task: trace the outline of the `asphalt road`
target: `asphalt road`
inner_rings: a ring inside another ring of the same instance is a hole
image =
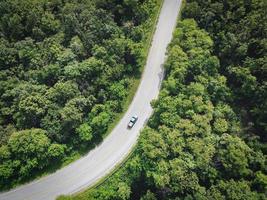
[[[139,134],[145,123],[152,113],[150,102],[158,96],[163,75],[163,65],[165,58],[166,47],[171,40],[173,31],[175,27],[178,14],[181,4],[181,0],[165,0],[161,11],[156,31],[154,35],[152,45],[148,57],[147,63],[145,67],[139,87],[135,96],[127,112],[111,133],[110,133],[100,145],[80,159],[48,176],[16,188],[10,191],[6,192],[0,194],[0,200],[53,200],[58,196],[62,194],[72,194],[92,185],[109,173],[109,172],[129,154],[133,146],[136,144]],[[139,119],[135,125],[131,130],[127,130],[127,125],[132,115],[138,115]]]

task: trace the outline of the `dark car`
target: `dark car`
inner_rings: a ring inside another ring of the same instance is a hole
[[[132,116],[128,124],[128,128],[132,128],[137,121],[138,120],[138,116],[134,115],[136,116]]]

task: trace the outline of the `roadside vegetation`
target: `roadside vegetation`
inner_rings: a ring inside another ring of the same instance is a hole
[[[160,0],[133,1],[123,0],[83,0],[79,1],[71,0],[2,0],[0,4],[0,158],[0,189],[7,189],[41,174],[50,168],[55,166],[60,167],[68,158],[77,156],[93,147],[102,140],[110,125],[122,111],[129,95],[127,91],[132,91],[140,78],[142,66],[144,62],[154,20],[161,4]]]
[[[191,0],[185,7],[183,11],[183,20],[179,22],[168,50],[168,58],[165,64],[166,76],[158,99],[151,103],[155,112],[142,132],[136,149],[125,165],[100,185],[73,196],[59,197],[58,200],[106,200],[117,199],[124,200],[129,199],[154,200],[159,199],[212,200],[263,200],[267,198],[266,115],[266,45],[266,9],[264,1],[223,1],[211,1]]]

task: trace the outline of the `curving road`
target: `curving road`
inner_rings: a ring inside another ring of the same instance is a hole
[[[181,0],[165,0],[161,11],[156,31],[154,35],[152,45],[149,53],[148,58],[140,84],[136,94],[127,112],[114,129],[99,146],[80,159],[48,176],[24,185],[10,191],[2,193],[0,195],[0,200],[54,200],[58,195],[65,194],[72,194],[92,185],[101,178],[108,174],[111,170],[127,156],[137,141],[139,134],[145,123],[152,113],[150,102],[158,96],[163,75],[163,65],[165,57],[166,48],[172,37],[172,33],[175,27],[178,14],[181,4]],[[127,129],[127,124],[130,118],[134,113],[140,117],[134,127],[130,130]]]

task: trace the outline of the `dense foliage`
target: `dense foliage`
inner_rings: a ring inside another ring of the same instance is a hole
[[[165,64],[166,76],[158,100],[151,102],[155,112],[142,132],[140,140],[135,152],[122,168],[102,185],[96,189],[92,189],[75,197],[62,197],[58,199],[123,199],[136,199],[149,200],[164,199],[209,200],[213,199],[220,200],[241,200],[266,199],[267,183],[267,159],[260,147],[248,143],[242,137],[243,132],[239,117],[231,107],[232,97],[231,89],[227,85],[227,77],[222,75],[219,59],[212,54],[214,46],[213,41],[207,32],[197,27],[197,23],[192,19],[187,19],[178,23],[173,40],[169,47],[168,58]]]
[[[64,156],[83,146],[87,147],[100,139],[105,132],[117,113],[121,112],[122,106],[133,79],[137,79],[144,59],[144,51],[152,25],[152,17],[158,9],[160,1],[156,0],[67,0],[0,0],[0,7],[0,188],[7,187],[32,175],[45,167],[50,163],[59,160]]]
[[[189,0],[182,15],[187,18],[194,18],[202,29],[207,30],[214,41],[214,51],[216,56],[220,59],[221,65],[220,72],[224,74],[228,79],[228,84],[233,94],[233,103],[238,113],[241,110],[240,114],[243,126],[245,128],[244,133],[248,137],[253,137],[258,136],[263,143],[267,141],[267,63],[267,1],[263,0],[215,0]],[[265,148],[265,153],[267,152]]]

